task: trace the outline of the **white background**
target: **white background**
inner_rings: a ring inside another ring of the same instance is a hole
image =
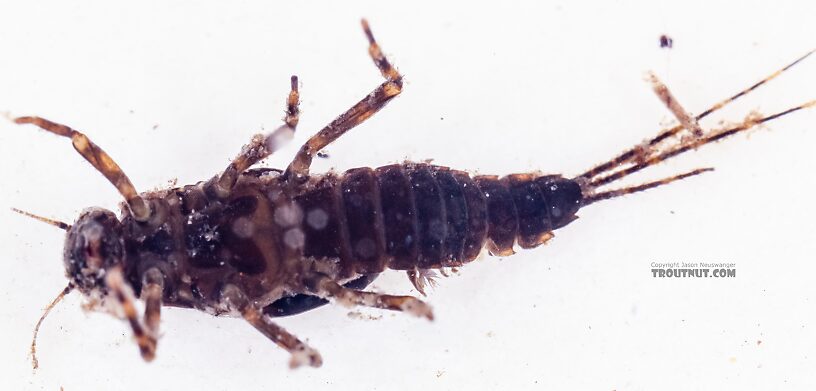
[[[43,308],[66,283],[61,264],[63,232],[7,211],[12,206],[68,221],[91,204],[115,209],[120,197],[111,186],[73,151],[68,140],[6,122],[0,123],[0,265],[0,372],[8,390],[67,390],[456,389],[813,389],[816,340],[814,273],[816,112],[799,112],[757,131],[700,150],[633,178],[632,183],[708,165],[718,170],[671,186],[589,207],[549,245],[505,259],[484,258],[463,268],[460,275],[444,279],[428,298],[438,317],[433,324],[399,314],[360,310],[378,320],[350,319],[347,308],[325,308],[279,322],[320,350],[326,362],[321,369],[288,370],[286,354],[239,319],[218,319],[189,310],[165,309],[157,360],[143,364],[126,325],[103,314],[83,315],[77,293],[51,313],[40,335],[40,370],[32,372],[27,355],[32,328]],[[478,172],[502,174],[540,169],[574,175],[655,133],[672,118],[643,80],[643,71],[654,70],[692,113],[747,86],[814,47],[816,2],[785,2],[541,2],[513,5],[466,2],[307,2],[161,2],[28,2],[3,0],[0,6],[0,110],[17,115],[37,114],[81,129],[115,158],[140,190],[204,180],[223,168],[253,133],[279,125],[291,73],[301,76],[302,116],[295,142],[265,164],[284,167],[301,142],[382,82],[367,53],[358,18],[367,16],[384,50],[406,77],[405,92],[380,113],[329,148],[330,159],[315,162],[316,171],[434,158],[436,163]],[[755,108],[767,114],[816,97],[816,59],[811,59],[702,124],[710,128],[722,119],[738,121]],[[657,261],[736,262],[736,279],[655,279],[648,264]],[[392,272],[374,283],[378,291],[415,294],[403,274]],[[659,49],[659,35],[674,37],[673,50]]]

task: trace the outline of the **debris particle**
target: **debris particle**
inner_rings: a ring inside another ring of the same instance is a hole
[[[673,39],[667,35],[663,34],[664,35],[661,35],[659,39],[660,41],[660,47],[662,48],[671,49],[673,46]]]
[[[347,316],[352,319],[373,321],[382,319],[383,315],[378,315],[374,316],[357,311],[352,311],[347,313]]]

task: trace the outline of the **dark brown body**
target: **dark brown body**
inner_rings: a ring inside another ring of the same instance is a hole
[[[377,168],[356,168],[339,175],[330,174],[311,178],[298,189],[286,191],[276,170],[253,170],[241,176],[234,191],[227,199],[221,200],[203,183],[145,195],[162,213],[156,224],[137,223],[128,217],[124,220],[127,255],[126,272],[129,281],[138,292],[143,271],[157,266],[165,275],[167,283],[165,303],[221,313],[220,292],[225,284],[235,284],[256,303],[267,306],[301,291],[299,276],[315,270],[344,283],[387,270],[419,270],[458,266],[475,259],[486,245],[494,255],[510,255],[516,242],[523,248],[532,248],[546,241],[549,232],[573,220],[581,201],[581,189],[574,181],[557,176],[511,175],[500,179],[494,176],[470,177],[467,173],[433,165],[404,163]]]
[[[67,231],[64,261],[69,284],[51,305],[75,288],[90,300],[89,307],[125,314],[144,360],[154,359],[162,305],[195,308],[215,315],[226,314],[241,318],[291,354],[290,366],[321,366],[320,354],[270,319],[313,309],[330,299],[344,306],[363,306],[404,312],[433,321],[432,307],[416,297],[369,292],[362,289],[385,269],[404,270],[420,294],[430,275],[425,270],[459,266],[475,259],[486,246],[493,255],[512,255],[515,246],[533,248],[552,238],[552,232],[574,220],[578,209],[596,202],[650,189],[713,170],[702,168],[634,186],[602,190],[606,186],[639,171],[699,147],[745,131],[757,125],[815,105],[815,100],[766,117],[749,116],[739,125],[705,132],[697,121],[769,81],[811,54],[813,50],[780,70],[696,116],[689,115],[656,76],[649,75],[654,91],[681,123],[569,180],[557,175],[524,174],[470,177],[467,173],[433,165],[408,163],[375,168],[356,168],[341,174],[311,175],[310,168],[314,156],[351,129],[367,120],[403,91],[402,75],[386,60],[365,19],[361,24],[369,44],[369,55],[385,80],[374,90],[311,137],[302,146],[285,170],[250,169],[293,138],[299,119],[298,77],[292,76],[283,125],[270,133],[254,136],[225,170],[208,181],[185,187],[140,194],[113,159],[79,130],[35,116],[14,118],[17,124],[33,124],[51,133],[71,139],[74,149],[113,184],[125,200],[121,222],[112,212],[98,208],[86,209],[73,225],[21,212]],[[134,291],[146,303],[142,320],[137,316]]]

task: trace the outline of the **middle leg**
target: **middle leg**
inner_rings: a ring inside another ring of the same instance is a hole
[[[254,305],[238,287],[232,284],[227,284],[222,289],[221,293],[222,299],[227,306],[233,310],[238,311],[244,319],[264,335],[285,350],[291,354],[290,364],[290,368],[296,368],[304,364],[314,367],[320,367],[322,364],[322,359],[318,351],[310,347],[295,336],[273,322],[270,316],[263,314],[262,309]]]
[[[230,164],[220,176],[215,179],[213,188],[220,197],[227,197],[235,184],[240,174],[259,161],[269,156],[292,139],[299,121],[299,101],[298,78],[294,74],[291,78],[291,89],[287,101],[286,115],[284,119],[284,124],[272,132],[265,135],[259,133],[253,137],[249,144],[245,145],[240,153]]]

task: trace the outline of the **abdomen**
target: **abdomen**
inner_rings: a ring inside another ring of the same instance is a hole
[[[472,178],[464,172],[426,164],[396,164],[373,169],[363,168],[351,169],[338,177],[326,178],[314,189],[297,197],[296,201],[303,211],[304,255],[317,258],[335,258],[340,260],[343,272],[365,274],[379,272],[387,268],[401,270],[428,269],[461,265],[475,259],[486,245],[494,255],[510,255],[516,242],[523,248],[535,247],[544,241],[547,233],[571,220],[579,202],[563,196],[565,192],[580,195],[580,188],[573,181],[559,177],[521,174],[499,178],[495,176],[479,176]],[[563,205],[566,198],[573,205]]]

